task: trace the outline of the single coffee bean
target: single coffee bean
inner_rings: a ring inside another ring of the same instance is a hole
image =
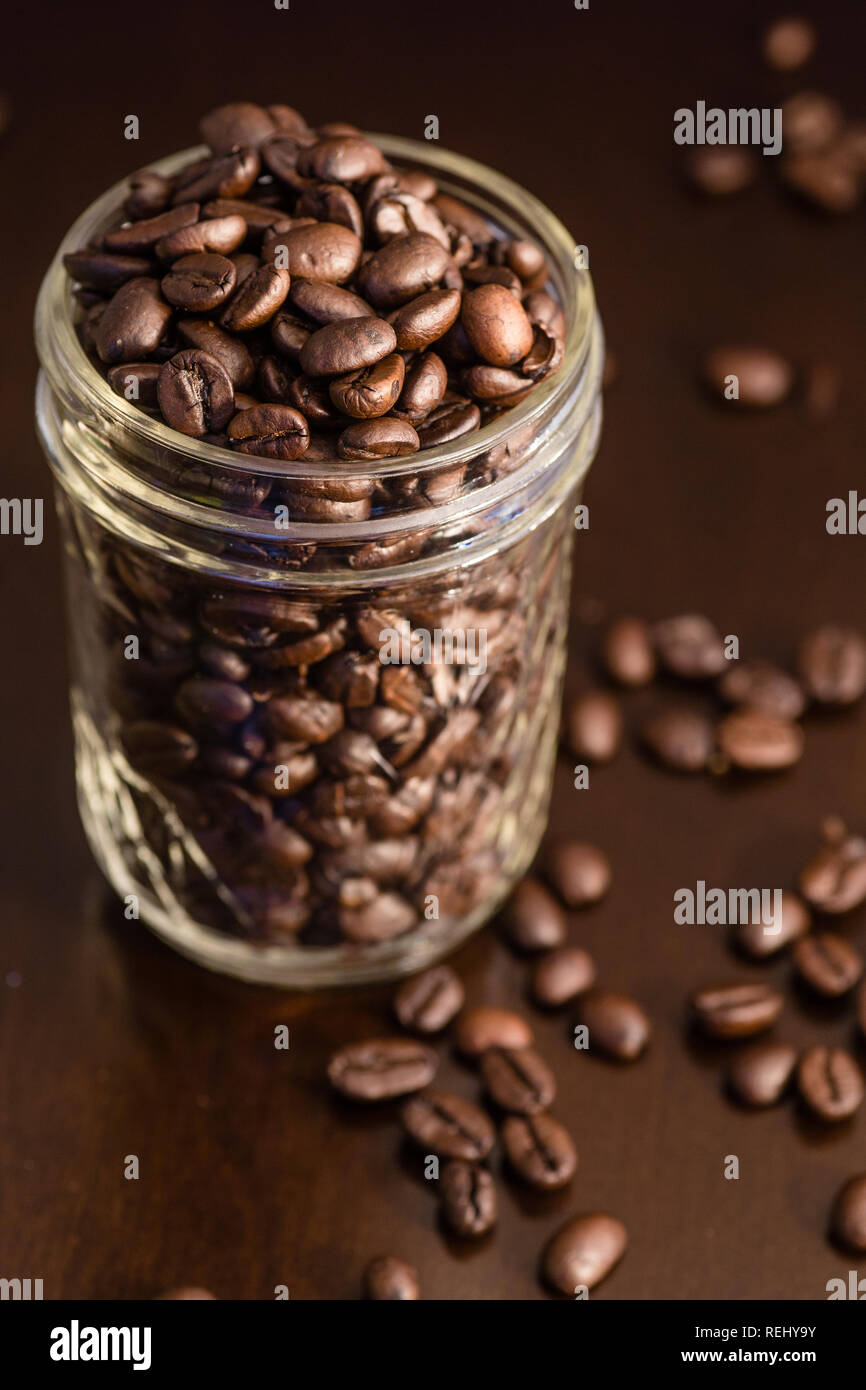
[[[167,208],[172,192],[171,180],[151,170],[143,170],[131,177],[128,184],[129,192],[124,204],[124,215],[133,222],[156,216]]]
[[[745,1049],[732,1063],[728,1076],[728,1084],[735,1097],[743,1104],[750,1107],[761,1108],[773,1105],[782,1097],[792,1078],[797,1061],[797,1050],[791,1045],[780,1041],[770,1040],[754,1044]]]
[[[774,1024],[782,1011],[783,999],[777,991],[762,983],[737,983],[706,987],[693,994],[691,1004],[694,1017],[701,1028],[709,1037],[723,1039],[744,1037],[764,1031]]]
[[[531,349],[533,340],[532,327],[525,310],[513,293],[500,284],[484,284],[464,294],[461,311],[461,320],[472,345],[479,356],[494,366],[511,367],[520,361]]]
[[[516,1049],[490,1048],[482,1055],[479,1067],[489,1095],[501,1109],[523,1115],[534,1115],[550,1106],[555,1098],[556,1086],[554,1076],[544,1060],[531,1048]]]
[[[594,990],[580,999],[580,1022],[588,1028],[590,1052],[594,1050],[619,1061],[633,1061],[639,1057],[649,1042],[651,1026],[645,1011],[637,1001],[626,995],[604,990]]]
[[[220,361],[228,374],[236,391],[244,392],[252,386],[255,375],[255,366],[246,344],[207,319],[192,318],[180,320],[176,326],[181,341],[191,347],[200,349]]]
[[[309,430],[304,415],[289,405],[268,404],[239,412],[228,424],[228,436],[231,447],[240,452],[273,459],[293,460],[303,456],[309,441]]]
[[[347,187],[337,183],[313,182],[303,189],[295,210],[295,225],[302,217],[344,226],[363,240],[365,232],[363,216],[357,200]],[[369,312],[368,308],[355,312]]]
[[[481,1236],[487,1233],[495,1224],[497,1217],[496,1191],[493,1179],[489,1171],[476,1164],[460,1160],[454,1160],[445,1165],[440,1180],[441,1209],[444,1222],[453,1233],[464,1238]]]
[[[461,200],[444,193],[437,193],[432,200],[444,223],[453,227],[465,234],[476,247],[481,248],[489,246],[494,239],[492,229],[482,215]]]
[[[410,1039],[374,1039],[348,1045],[333,1055],[328,1065],[328,1076],[331,1083],[341,1094],[355,1100],[366,1101],[385,1100],[423,1089],[433,1079],[438,1065],[436,1053],[427,1046]]]
[[[144,408],[155,409],[158,405],[158,382],[161,370],[160,364],[154,362],[146,363],[129,363],[108,369],[107,377],[108,383],[116,393]]]
[[[395,1010],[400,1023],[406,1028],[426,1034],[437,1033],[446,1028],[463,1006],[465,995],[462,983],[452,968],[446,965],[437,965],[419,975],[409,979],[399,989],[395,999]]]
[[[847,912],[866,901],[866,840],[859,836],[847,834],[843,829],[821,847],[800,874],[800,889],[807,901],[821,913],[836,914]]]
[[[198,220],[199,210],[198,202],[190,201],[151,218],[137,221],[107,233],[103,241],[106,250],[127,255],[138,255],[150,251],[161,239],[186,226],[194,224]]]
[[[396,337],[393,327],[384,320],[373,316],[339,320],[327,324],[311,334],[301,349],[300,364],[303,371],[312,376],[338,376],[375,364],[395,351]]]
[[[307,279],[342,284],[355,274],[361,258],[361,242],[356,233],[341,224],[329,222],[317,222],[311,225],[298,226],[278,235],[274,245],[285,247],[285,265],[292,277],[299,276]],[[368,301],[369,297],[361,286],[360,293]]]
[[[623,723],[622,711],[619,702],[615,696],[606,691],[588,691],[569,702],[566,713],[566,731],[569,750],[576,757],[591,763],[605,763],[614,758],[619,750],[622,741]]]
[[[597,1212],[573,1217],[558,1230],[548,1243],[543,1254],[542,1269],[546,1282],[563,1295],[572,1297],[581,1290],[593,1288],[607,1276],[624,1255],[628,1240],[626,1229],[619,1220],[606,1213]]]
[[[195,739],[184,729],[160,720],[141,720],[123,724],[121,731],[121,741],[131,764],[141,773],[151,776],[172,779],[179,776],[191,766],[198,754],[198,745]]]
[[[254,149],[244,148],[203,161],[196,161],[175,176],[175,191],[173,197],[175,204],[184,204],[188,201],[194,200],[200,203],[216,198],[242,198],[252,186],[258,176],[261,165],[258,153]]]
[[[594,963],[589,953],[581,948],[570,946],[563,946],[544,955],[538,963],[533,973],[531,990],[535,1002],[547,1008],[559,1007],[591,989],[595,983],[596,975]]]
[[[770,662],[744,659],[731,662],[718,681],[718,690],[723,699],[733,705],[744,706],[776,718],[795,721],[804,713],[807,701],[802,686],[784,670]]]
[[[652,713],[644,719],[640,730],[642,742],[661,764],[678,772],[697,772],[705,770],[715,749],[715,731],[709,718],[701,712],[682,706],[669,706]]]
[[[782,103],[782,125],[784,132],[784,146],[786,154],[810,155],[825,151],[839,139],[844,127],[844,115],[838,102],[820,93],[806,91],[797,93]]]
[[[491,1150],[495,1141],[495,1132],[491,1121],[484,1111],[467,1099],[445,1090],[431,1089],[406,1101],[401,1110],[401,1119],[407,1133],[424,1152],[434,1153],[442,1157],[476,1160],[484,1158]]]
[[[363,137],[344,135],[320,140],[303,151],[299,163],[299,170],[306,176],[337,183],[351,183],[362,182],[383,171],[384,165],[383,156],[377,147]]]
[[[656,659],[649,626],[639,618],[623,617],[611,623],[604,635],[602,646],[602,660],[607,672],[613,680],[626,687],[634,688],[646,685],[654,679],[656,668]]]
[[[561,908],[546,888],[536,879],[527,876],[516,886],[504,911],[504,918],[509,939],[518,949],[526,951],[548,951],[563,944],[566,936],[566,921]]]
[[[175,703],[182,716],[194,725],[209,726],[234,725],[242,722],[252,713],[254,706],[252,698],[244,688],[231,682],[196,676],[180,685]]]
[[[333,284],[296,277],[292,282],[289,298],[296,309],[322,326],[343,320],[374,317],[370,306],[359,296]]]
[[[800,898],[794,893],[783,890],[781,898],[781,915],[777,914],[774,921],[765,923],[760,917],[755,922],[750,918],[736,926],[732,934],[734,944],[748,956],[754,959],[766,958],[785,948],[805,935],[811,927],[811,914]]]
[[[853,1115],[863,1100],[864,1088],[863,1075],[854,1057],[843,1048],[818,1045],[809,1049],[801,1057],[797,1071],[797,1082],[800,1095],[806,1106],[817,1118],[829,1122],[841,1121]]]
[[[280,307],[288,294],[290,279],[288,271],[269,265],[263,265],[246,279],[221,315],[221,322],[223,327],[234,332],[245,332],[260,327],[271,319]]]
[[[394,406],[402,389],[405,371],[403,358],[395,352],[374,365],[330,381],[329,394],[333,404],[345,414],[363,420],[381,417]]]
[[[831,1216],[831,1230],[835,1239],[847,1249],[858,1252],[866,1252],[866,1172],[851,1177],[838,1192],[834,1201]]]
[[[420,1287],[417,1272],[410,1264],[394,1256],[385,1255],[373,1259],[365,1268],[363,1281],[365,1299],[380,1301],[417,1301],[420,1297]]]
[[[199,349],[187,349],[163,364],[159,374],[157,391],[160,408],[167,424],[187,436],[200,436],[208,432],[222,430],[233,414],[235,407],[233,386],[226,369],[218,359]]]
[[[171,304],[188,312],[201,313],[210,311],[222,304],[233,293],[236,282],[236,267],[225,256],[202,253],[182,256],[174,262],[171,269],[162,279],[161,286],[164,297]]]
[[[225,104],[206,114],[199,122],[199,129],[203,139],[210,147],[214,154],[229,154],[240,147],[257,147],[275,134],[277,127],[275,121],[265,108],[250,102],[240,101]]]
[[[64,266],[70,276],[86,287],[113,294],[119,287],[135,277],[147,275],[151,268],[150,261],[140,257],[110,253],[102,250],[85,250],[65,255],[63,259]]]
[[[156,243],[155,252],[158,258],[164,261],[173,261],[177,258],[192,254],[211,253],[226,257],[239,247],[247,235],[247,225],[242,217],[235,215],[216,218],[210,218],[178,230]]]
[[[554,1190],[565,1186],[573,1177],[578,1165],[578,1156],[573,1140],[564,1126],[550,1115],[542,1113],[533,1115],[509,1115],[502,1125],[502,1140],[510,1165],[518,1176],[530,1186],[544,1190]]]
[[[396,893],[381,893],[369,904],[355,908],[340,908],[339,919],[344,936],[350,941],[371,942],[391,940],[405,933],[417,924],[418,915],[412,905]]]
[[[788,395],[793,385],[794,375],[790,364],[778,354],[766,348],[747,346],[724,346],[713,350],[704,361],[704,373],[708,386],[726,405],[731,398],[751,408],[769,408],[780,404]],[[731,396],[731,377],[736,378],[736,395]]]
[[[740,146],[707,146],[690,149],[686,161],[686,174],[691,184],[699,193],[713,197],[728,196],[739,192],[753,184],[758,172],[757,162],[752,152]]]
[[[548,844],[543,852],[543,861],[546,877],[560,898],[569,908],[576,909],[595,903],[605,896],[611,886],[612,874],[610,863],[603,851],[593,845],[569,839],[556,839]]]
[[[866,690],[866,639],[856,631],[833,625],[827,625],[810,634],[801,645],[799,656],[800,671],[809,693],[822,704],[847,705],[856,702]]]
[[[394,412],[414,425],[424,420],[442,401],[447,385],[447,369],[439,356],[431,350],[416,357],[406,373],[402,392]]]
[[[717,739],[721,752],[738,768],[751,771],[764,771],[784,769],[791,766],[801,758],[804,746],[804,737],[801,727],[790,720],[767,714],[755,709],[744,708],[727,715],[717,727]]]
[[[437,286],[450,263],[448,253],[434,237],[424,233],[411,233],[407,235],[394,237],[362,265],[357,278],[359,292],[380,311],[389,311],[398,308]]]
[[[452,441],[476,430],[481,425],[481,416],[478,406],[471,402],[446,402],[430,411],[420,424],[418,433],[421,447],[425,449],[439,446]]]
[[[669,672],[685,680],[699,680],[718,675],[727,665],[722,637],[710,620],[700,615],[687,614],[656,623],[652,631],[660,661]]]
[[[784,181],[794,194],[822,212],[834,215],[842,215],[852,212],[860,203],[862,196],[862,176],[843,146],[835,146],[818,152],[792,155],[783,159],[780,171]]]
[[[770,24],[763,34],[762,47],[763,56],[770,67],[780,71],[792,71],[800,67],[810,59],[815,47],[816,37],[814,28],[808,20],[795,16],[778,19]]]
[[[458,1048],[465,1056],[478,1057],[490,1047],[520,1048],[530,1046],[533,1040],[532,1032],[527,1022],[520,1016],[507,1010],[489,1006],[480,1006],[465,1011],[458,1019],[456,1040]]]
[[[794,948],[793,956],[795,967],[801,979],[818,993],[827,998],[839,997],[853,989],[863,975],[863,961],[856,949],[844,938],[833,932],[823,931],[804,936]]]
[[[209,219],[214,218],[241,217],[245,223],[250,234],[259,237],[269,228],[277,223],[285,221],[286,213],[279,208],[241,199],[215,199],[206,203],[201,210],[204,217]],[[249,258],[258,266],[258,258],[253,256]]]
[[[339,435],[338,448],[340,458],[373,461],[380,459],[408,455],[418,451],[420,444],[419,435],[408,422],[393,418],[379,418],[357,422],[349,426]]]
[[[439,290],[423,294],[395,311],[390,320],[396,335],[396,345],[401,351],[422,350],[443,336],[455,321],[460,311],[461,296],[458,290]]]
[[[101,361],[110,365],[117,363],[137,361],[155,351],[171,318],[172,309],[161,296],[159,281],[146,276],[130,280],[121,286],[108,303],[100,318],[96,332],[96,348]]]

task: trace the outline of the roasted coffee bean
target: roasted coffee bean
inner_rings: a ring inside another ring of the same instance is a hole
[[[203,139],[210,147],[214,154],[228,154],[241,147],[255,148],[275,134],[277,127],[273,118],[265,108],[250,102],[240,101],[223,105],[206,114],[199,123],[199,129]]]
[[[555,1098],[556,1084],[551,1070],[539,1055],[531,1048],[516,1049],[490,1048],[481,1056],[480,1067],[483,1079],[489,1095],[501,1109],[522,1115],[535,1115],[548,1108]]]
[[[198,745],[195,739],[183,728],[159,720],[142,720],[122,725],[121,741],[131,764],[142,774],[163,778],[173,778],[179,776],[191,766],[198,754]]]
[[[345,226],[362,240],[364,236],[364,220],[358,202],[349,189],[339,183],[315,182],[303,188],[296,207],[296,219],[311,218],[317,221]]]
[[[243,687],[230,682],[203,677],[195,677],[180,686],[176,699],[177,708],[184,718],[195,726],[221,726],[241,723],[252,713],[254,706],[252,698]]]
[[[465,996],[462,983],[456,973],[448,965],[438,965],[404,982],[398,991],[394,1003],[396,1013],[400,1022],[404,1027],[426,1034],[441,1032],[453,1019],[463,1006]]]
[[[440,1180],[442,1214],[444,1222],[453,1233],[463,1238],[483,1236],[493,1227],[497,1218],[497,1202],[494,1181],[489,1171],[475,1164],[460,1160],[453,1160],[445,1165]]]
[[[733,940],[737,947],[753,959],[762,959],[770,956],[790,945],[804,936],[809,931],[811,924],[811,914],[800,898],[794,893],[783,890],[781,900],[781,919],[777,916],[775,921],[765,923],[760,917],[756,920],[749,919],[734,927]]]
[[[863,1075],[854,1057],[843,1048],[819,1045],[808,1049],[800,1059],[797,1070],[797,1082],[799,1093],[805,1105],[818,1118],[827,1122],[835,1122],[850,1118],[862,1103],[864,1091]]]
[[[397,893],[380,893],[371,903],[355,908],[343,907],[339,913],[339,921],[344,935],[349,941],[364,942],[374,942],[389,941],[407,932],[417,924],[418,914],[412,906]]]
[[[767,661],[746,659],[731,662],[718,681],[719,694],[730,704],[748,707],[779,719],[797,720],[805,711],[807,701],[802,686],[784,670]]]
[[[783,769],[791,766],[801,758],[804,746],[803,730],[795,722],[751,708],[743,708],[728,715],[719,724],[716,733],[719,748],[735,767],[751,771],[763,771]]]
[[[455,290],[440,290],[426,293],[410,301],[392,314],[390,321],[396,335],[396,345],[401,351],[425,349],[444,335],[456,320],[461,307],[461,294]]]
[[[339,456],[344,459],[355,459],[373,461],[378,459],[409,455],[417,451],[420,446],[419,436],[408,422],[391,418],[380,418],[359,422],[351,425],[341,433],[338,442]]]
[[[276,738],[295,740],[305,744],[315,744],[327,742],[344,726],[344,712],[342,706],[311,693],[285,694],[269,701],[265,718],[270,730]]]
[[[242,219],[251,235],[260,235],[274,224],[285,220],[286,214],[279,208],[241,199],[216,199],[205,203],[201,210],[203,217],[218,219],[233,217],[238,217]],[[257,257],[250,258],[257,263]]]
[[[109,369],[107,376],[108,383],[116,393],[144,408],[155,409],[158,405],[158,384],[161,368],[158,363],[130,363]]]
[[[280,307],[288,294],[290,279],[288,271],[265,264],[246,279],[220,317],[224,328],[236,332],[246,332],[259,327],[268,322]]]
[[[766,348],[747,346],[726,346],[714,349],[704,360],[704,373],[708,386],[721,399],[727,403],[731,399],[751,408],[769,408],[780,404],[788,395],[792,387],[794,378],[790,364],[778,354]],[[730,378],[735,378],[736,395],[731,395],[732,385]]]
[[[544,955],[539,961],[533,972],[531,990],[535,1002],[545,1008],[559,1007],[591,989],[595,983],[596,975],[594,963],[589,953],[579,947],[563,946]]]
[[[196,436],[223,429],[233,414],[235,406],[233,386],[228,374],[221,362],[207,352],[197,349],[189,349],[176,355],[162,366],[159,374],[157,391],[160,408],[167,424],[185,435]]]
[[[715,747],[715,733],[711,720],[702,713],[684,706],[669,706],[650,714],[641,725],[641,738],[643,743],[661,764],[678,772],[699,772],[707,767]]]
[[[309,429],[303,415],[291,406],[278,404],[269,404],[242,411],[235,415],[228,425],[228,435],[231,446],[239,452],[274,459],[292,460],[301,457],[306,450],[309,440]]]
[[[434,207],[407,190],[394,188],[383,196],[369,201],[367,214],[368,224],[375,240],[383,245],[396,236],[411,233],[425,233],[435,238],[446,250],[450,250],[449,235]]]
[[[838,1192],[834,1201],[831,1216],[831,1231],[835,1239],[848,1250],[859,1252],[866,1251],[866,1173],[861,1173],[849,1179]]]
[[[380,417],[390,410],[399,397],[403,385],[405,369],[402,357],[395,353],[372,366],[332,381],[329,390],[330,397],[335,406],[345,414],[358,419],[367,419]]]
[[[492,1123],[484,1111],[470,1101],[449,1091],[433,1089],[408,1099],[401,1109],[401,1120],[408,1135],[424,1153],[434,1153],[441,1157],[474,1161],[486,1157],[495,1143],[495,1131]]]
[[[847,912],[866,901],[866,840],[858,836],[850,835],[840,826],[819,850],[802,871],[799,880],[801,892],[808,902],[822,913],[835,914]]]
[[[298,311],[319,324],[326,325],[343,320],[374,317],[370,306],[359,296],[349,291],[327,282],[295,278],[292,282],[289,298]]]
[[[779,1041],[769,1040],[754,1044],[745,1049],[733,1062],[728,1074],[728,1085],[737,1100],[749,1107],[760,1108],[772,1106],[781,1098],[791,1081],[797,1061],[797,1051],[792,1045]]]
[[[834,146],[813,154],[806,153],[784,158],[781,164],[782,179],[796,195],[825,213],[840,215],[852,212],[861,203],[863,192],[862,174],[843,145]]]
[[[604,852],[591,844],[569,839],[556,839],[548,844],[542,853],[546,876],[561,900],[570,908],[574,909],[583,907],[599,901],[609,890],[612,878],[610,862]]]
[[[811,696],[822,704],[847,705],[859,699],[866,689],[866,639],[856,631],[828,624],[809,635],[802,644],[799,655],[800,672]]]
[[[318,222],[311,225],[295,227],[277,236],[275,245],[285,247],[285,266],[292,276],[341,284],[350,279],[358,268],[361,255],[361,243],[359,237],[348,228],[337,223]],[[362,287],[360,293],[366,299],[370,299]]]
[[[488,246],[495,238],[490,226],[481,215],[465,203],[447,194],[437,193],[432,200],[444,224],[452,226],[466,235],[475,246],[481,248]]]
[[[810,155],[824,151],[836,142],[843,130],[845,120],[838,101],[819,93],[807,91],[798,93],[782,103],[782,124],[785,154]]]
[[[246,391],[252,386],[255,374],[255,365],[246,345],[243,341],[225,332],[222,328],[206,319],[180,319],[177,326],[178,334],[182,341],[192,347],[200,349],[220,361],[228,374],[236,391]]]
[[[157,348],[171,317],[171,308],[161,296],[159,281],[146,276],[127,281],[116,292],[101,315],[96,332],[96,346],[100,359],[107,364],[136,361],[147,356]]]
[[[522,1180],[531,1186],[543,1190],[555,1190],[563,1187],[570,1181],[577,1169],[578,1157],[574,1143],[564,1126],[548,1114],[541,1113],[533,1115],[509,1115],[502,1125],[502,1141],[511,1167]]]
[[[128,184],[129,192],[124,204],[124,215],[133,222],[156,216],[167,208],[172,192],[172,185],[169,179],[153,170],[143,170],[131,177]]]
[[[577,758],[592,763],[605,763],[614,758],[619,750],[623,731],[623,719],[620,705],[616,697],[605,691],[587,691],[569,702],[566,712],[566,733],[569,750]]]
[[[456,1039],[459,1050],[468,1057],[478,1057],[492,1046],[516,1049],[530,1046],[533,1040],[532,1032],[527,1022],[520,1016],[507,1010],[489,1006],[478,1006],[463,1012],[457,1022]]]
[[[481,425],[481,416],[478,406],[468,401],[461,402],[445,402],[425,416],[420,425],[418,435],[421,447],[425,449],[436,447],[452,441],[476,430]]]
[[[418,356],[406,372],[403,389],[394,413],[416,425],[423,421],[442,401],[447,385],[447,369],[439,356],[431,351]]]
[[[686,172],[692,186],[701,193],[712,197],[726,196],[740,192],[754,183],[758,172],[758,162],[752,152],[740,146],[706,146],[690,149],[686,162]]]
[[[331,1083],[341,1094],[355,1100],[366,1101],[385,1100],[421,1090],[431,1082],[438,1066],[437,1054],[429,1047],[412,1039],[376,1039],[350,1044],[333,1055],[328,1065],[328,1076]]]
[[[533,340],[532,327],[525,311],[513,294],[502,285],[485,284],[464,294],[461,312],[461,321],[474,348],[480,357],[495,366],[510,367],[519,362],[531,349]]]
[[[594,990],[580,998],[580,1021],[588,1030],[590,1051],[594,1050],[619,1061],[631,1061],[640,1056],[649,1042],[651,1027],[645,1011],[637,1001],[626,995],[603,990]]]
[[[465,368],[460,374],[461,385],[468,393],[483,402],[496,407],[510,407],[519,403],[529,393],[534,383],[531,377],[521,375],[515,371],[484,364]]]
[[[162,261],[173,261],[177,258],[196,253],[212,253],[226,257],[241,244],[247,235],[247,226],[243,218],[233,215],[228,217],[213,218],[182,228],[157,242],[155,249],[156,254]]]
[[[204,161],[197,161],[185,171],[181,171],[176,177],[173,202],[182,204],[194,200],[200,203],[214,198],[242,198],[252,186],[260,171],[260,161],[258,153],[254,149],[244,148]]]
[[[804,936],[794,947],[793,956],[795,967],[801,979],[820,995],[830,998],[839,997],[854,988],[863,974],[863,960],[855,948],[844,938],[833,932],[825,931]]]
[[[602,659],[608,674],[620,684],[629,687],[641,687],[651,682],[656,673],[656,658],[649,626],[638,618],[623,617],[611,623],[604,636],[602,650]]]
[[[711,621],[701,615],[684,615],[656,623],[652,631],[657,652],[662,665],[671,673],[685,680],[696,680],[718,675],[727,665],[723,640]]]
[[[364,1272],[363,1284],[365,1298],[369,1300],[384,1301],[417,1301],[420,1297],[420,1287],[417,1272],[410,1264],[394,1256],[386,1255],[377,1257],[368,1264]]]
[[[814,50],[816,39],[814,27],[806,20],[796,15],[776,20],[765,30],[762,39],[762,49],[763,55],[769,66],[780,71],[791,71],[800,67],[810,59]]]
[[[566,926],[565,917],[559,905],[545,887],[536,879],[527,876],[516,886],[504,911],[504,918],[509,939],[518,949],[531,952],[548,951],[563,944],[566,936]]]
[[[585,1289],[592,1289],[608,1275],[624,1255],[628,1240],[626,1229],[619,1220],[606,1213],[597,1212],[573,1217],[560,1228],[546,1246],[542,1261],[542,1269],[546,1282],[560,1293],[572,1297]]]
[[[197,1286],[183,1286],[166,1291],[156,1297],[156,1301],[214,1301],[216,1296],[207,1290]]]
[[[141,220],[107,233],[103,241],[106,250],[127,255],[136,255],[149,251],[163,238],[186,226],[194,224],[198,220],[199,206],[196,201],[190,201],[152,218]]]
[[[71,277],[84,286],[112,294],[121,286],[133,278],[147,275],[152,267],[150,261],[141,257],[111,253],[101,250],[85,250],[65,255],[63,259],[64,266]]]
[[[448,251],[433,237],[424,233],[412,233],[393,238],[362,265],[357,278],[361,294],[381,312],[396,309],[437,286],[446,270],[449,260]]]
[[[350,183],[361,182],[381,172],[384,167],[383,157],[376,145],[360,136],[342,135],[320,140],[303,151],[299,163],[299,170],[306,176],[318,178],[327,182]]]
[[[310,335],[312,330],[305,322],[284,310],[279,310],[270,323],[270,330],[272,341],[278,352],[295,362],[299,360],[300,351]]]
[[[303,371],[311,376],[339,376],[377,363],[393,352],[396,346],[396,337],[393,327],[384,320],[371,316],[343,319],[328,324],[311,334],[301,349],[300,364]]]
[[[777,991],[761,983],[737,983],[706,987],[693,994],[691,1003],[695,1020],[708,1036],[722,1039],[746,1037],[763,1031],[774,1024],[782,1011],[783,999]]]
[[[526,294],[523,302],[527,313],[532,323],[542,326],[555,338],[564,339],[566,330],[565,319],[560,305],[545,290],[536,290]]]

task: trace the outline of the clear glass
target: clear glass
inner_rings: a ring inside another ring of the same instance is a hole
[[[417,970],[450,950],[491,916],[534,856],[545,820],[555,756],[566,636],[574,508],[598,443],[603,345],[588,273],[575,268],[574,240],[547,209],[514,183],[474,162],[417,142],[374,135],[394,165],[430,170],[442,189],[476,206],[509,235],[529,235],[544,248],[567,325],[564,363],[524,401],[470,436],[407,458],[362,464],[251,460],[176,434],[114,394],[88,360],[75,332],[73,300],[60,258],[117,219],[124,188],[112,188],[70,229],[44,282],[37,311],[37,424],[54,476],[65,546],[79,805],[88,840],[103,871],[121,897],[136,897],[141,918],[171,945],[205,966],[261,983],[308,987],[391,977]],[[155,166],[171,172],[198,151],[187,151]]]

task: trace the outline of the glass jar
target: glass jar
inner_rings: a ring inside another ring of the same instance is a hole
[[[448,951],[491,916],[534,856],[544,824],[554,765],[565,649],[574,509],[598,442],[603,344],[589,275],[575,266],[575,243],[551,212],[517,185],[481,165],[424,143],[373,135],[395,165],[430,171],[441,188],[478,208],[507,235],[529,236],[544,248],[567,326],[563,364],[523,401],[474,433],[408,457],[370,463],[252,459],[175,433],[112,391],[88,359],[75,332],[73,295],[60,259],[117,221],[125,189],[117,184],[72,226],[44,280],[37,310],[37,426],[54,475],[63,532],[72,653],[72,698],[79,805],[88,840],[105,875],[127,905],[167,942],[203,965],[253,981],[301,988],[391,977],[418,970]],[[201,151],[186,151],[153,166],[168,175]]]

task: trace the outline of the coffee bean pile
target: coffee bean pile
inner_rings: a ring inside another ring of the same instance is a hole
[[[866,186],[866,122],[848,120],[836,99],[812,90],[800,90],[781,103],[783,146],[779,159],[764,158],[747,147],[735,145],[697,146],[689,151],[685,164],[686,175],[694,190],[708,197],[728,196],[743,191],[757,180],[759,168],[777,166],[781,183],[792,195],[819,211],[833,216],[851,213],[861,204]],[[806,21],[795,17],[775,22],[763,35],[763,52],[768,65],[778,72],[793,72],[807,62],[815,45],[815,29]],[[764,105],[778,105],[775,98]]]
[[[234,102],[207,113],[199,127],[210,152],[169,178],[149,169],[134,176],[118,222],[64,261],[86,311],[80,328],[84,346],[114,388],[180,433],[246,455],[276,460],[371,461],[404,456],[466,436],[521,401],[562,362],[565,324],[561,308],[548,292],[549,267],[541,249],[529,240],[504,236],[469,205],[443,192],[426,172],[394,168],[356,126],[332,122],[313,128],[290,106]],[[357,496],[331,499],[356,503],[353,515],[369,514],[371,487]],[[461,472],[447,481],[452,496],[471,481]]]
[[[697,708],[678,699],[662,702],[641,720],[638,739],[643,751],[665,767],[680,772],[769,772],[791,767],[802,757],[806,740],[800,720],[810,707],[842,710],[857,703],[866,691],[866,640],[858,631],[830,623],[808,634],[799,647],[797,676],[772,662],[757,658],[727,659],[722,635],[707,617],[688,613],[650,625],[630,616],[615,620],[602,636],[600,663],[610,682],[624,690],[648,686],[658,674],[684,685],[713,691],[716,708]],[[565,713],[564,738],[568,750],[583,763],[608,763],[617,755],[623,740],[625,723],[620,696],[608,688],[592,688],[570,700]]]
[[[415,1037],[382,1037],[349,1044],[332,1056],[327,1070],[332,1087],[353,1101],[374,1102],[405,1097],[399,1115],[405,1133],[422,1156],[435,1155],[443,1165],[437,1182],[441,1224],[453,1235],[467,1240],[485,1235],[497,1222],[498,1196],[489,1160],[499,1140],[509,1173],[522,1184],[545,1192],[566,1188],[576,1172],[579,1157],[571,1134],[549,1111],[557,1096],[553,1073],[534,1047],[529,1021],[509,1008],[465,1005],[464,987],[452,967],[442,963],[406,981],[395,994],[394,1009],[398,1022]],[[589,1050],[623,1063],[642,1055],[650,1038],[650,1023],[640,1004],[629,996],[597,988],[595,966],[587,951],[567,943],[567,921],[561,902],[574,909],[599,901],[610,885],[610,864],[598,848],[577,841],[553,840],[542,853],[541,868],[558,897],[538,878],[528,876],[516,889],[502,917],[506,941],[521,954],[535,957],[530,994],[537,1007],[549,1012],[578,1000],[578,1019],[588,1030]],[[604,1212],[574,1216],[551,1237],[540,1262],[547,1286],[572,1297],[577,1285],[596,1286],[622,1257],[628,1240],[622,1223]],[[429,1039],[452,1027],[457,1053],[477,1066],[487,1106],[434,1084],[439,1058]],[[394,1256],[381,1256],[372,1261],[365,1275],[365,1297],[376,1299],[413,1299],[419,1296],[416,1271]]]

